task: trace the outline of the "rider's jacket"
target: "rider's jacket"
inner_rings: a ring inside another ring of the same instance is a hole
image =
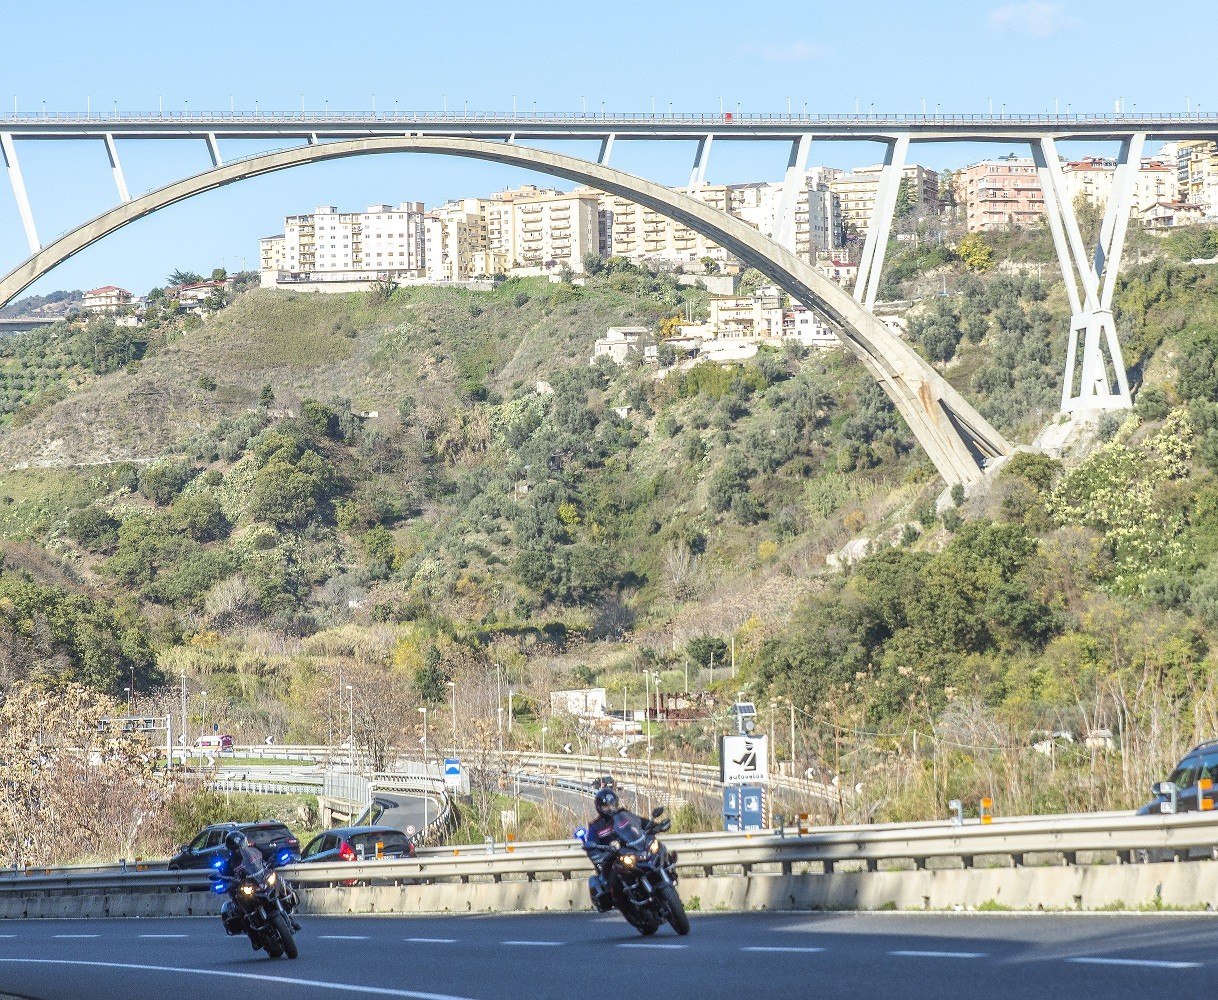
[[[603,871],[603,866],[614,856],[608,852],[594,852],[588,849],[594,846],[605,848],[609,847],[611,841],[615,839],[614,831],[616,818],[624,812],[627,818],[638,819],[625,808],[620,808],[615,813],[607,817],[598,814],[586,827],[585,844],[585,849],[590,855],[598,871]]]
[[[235,877],[241,877],[255,874],[265,867],[265,859],[260,850],[252,845],[248,844],[237,851],[229,851],[226,862],[225,874]]]

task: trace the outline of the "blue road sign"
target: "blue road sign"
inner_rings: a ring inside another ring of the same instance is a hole
[[[459,760],[454,758],[446,758],[444,764],[444,772],[446,776],[460,776],[461,769]]]
[[[743,786],[739,789],[741,809],[741,828],[747,830],[760,830],[763,826],[763,801],[764,789],[759,786]]]

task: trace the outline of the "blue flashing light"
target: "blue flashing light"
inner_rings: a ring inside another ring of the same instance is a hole
[[[585,841],[587,832],[585,828],[580,828],[575,830],[574,835],[576,839],[582,842]]]
[[[285,849],[278,854],[276,858],[276,863],[279,865],[285,865],[291,863],[293,859],[293,855],[290,849]]]
[[[227,859],[223,856],[219,856],[212,860],[211,865],[212,868],[218,871],[222,871],[226,867]]]
[[[225,894],[227,890],[226,885],[222,882],[217,882],[212,885],[212,891],[218,894]]]

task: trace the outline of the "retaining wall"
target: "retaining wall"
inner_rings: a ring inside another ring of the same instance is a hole
[[[697,911],[901,909],[905,910],[1001,907],[1017,910],[1086,910],[1126,908],[1190,909],[1218,906],[1218,863],[1197,862],[865,873],[683,877],[678,886],[688,908]],[[533,880],[301,889],[304,914],[444,914],[587,910],[590,904],[583,879]],[[172,892],[48,893],[8,891],[0,893],[0,919],[44,918],[164,917],[218,914],[223,898],[211,892]]]

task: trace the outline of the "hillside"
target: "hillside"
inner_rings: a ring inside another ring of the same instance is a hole
[[[883,395],[848,354],[764,350],[740,369],[702,364],[659,380],[649,366],[588,365],[593,340],[609,325],[649,324],[702,307],[702,293],[620,263],[582,287],[518,279],[489,292],[401,288],[388,297],[245,292],[205,322],[177,317],[148,329],[138,357],[88,368],[64,344],[111,342],[89,328],[58,328],[56,350],[80,369],[54,393],[17,407],[0,437],[0,533],[10,539],[0,580],[10,650],[3,679],[90,676],[113,695],[134,680],[144,704],[177,711],[175,677],[210,693],[203,707],[239,736],[328,740],[346,722],[369,749],[416,737],[423,707],[443,734],[448,700],[463,741],[495,741],[504,686],[515,691],[516,741],[590,739],[571,719],[549,713],[550,689],[595,684],[611,691],[611,705],[639,706],[652,684],[720,707],[742,689],[760,703],[783,756],[867,788],[851,816],[934,815],[949,798],[997,794],[1002,810],[1130,806],[1196,734],[1211,733],[1218,533],[1218,316],[1210,271],[1155,255],[1123,275],[1117,319],[1140,392],[1136,413],[1101,420],[1095,447],[1066,461],[1020,454],[982,489],[941,502],[942,485]],[[935,259],[958,293],[924,298],[909,314],[910,339],[1016,441],[1027,441],[1056,410],[1066,325],[1062,287],[1011,262],[985,270]],[[718,721],[657,731],[661,753],[708,758]],[[26,621],[91,621],[91,631],[62,627],[53,663],[39,663]],[[871,539],[872,555],[841,573],[826,558],[855,538]],[[1031,749],[1034,733],[1068,732],[1076,741],[1051,759]]]

